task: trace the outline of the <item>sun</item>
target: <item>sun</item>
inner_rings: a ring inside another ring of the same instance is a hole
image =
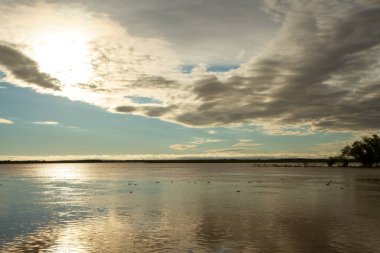
[[[91,59],[90,36],[83,32],[74,28],[65,28],[56,31],[42,32],[35,35],[31,47],[32,58],[37,62],[41,71],[57,79],[66,86],[74,86],[80,83],[86,83],[91,80],[93,73],[91,65]]]

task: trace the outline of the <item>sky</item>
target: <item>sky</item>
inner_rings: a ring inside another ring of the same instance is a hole
[[[380,6],[379,0],[234,0],[143,0],[84,0],[80,1],[68,0],[0,0],[1,23],[0,32],[0,159],[83,159],[87,158],[120,159],[232,158],[305,157],[326,157],[337,153],[343,146],[364,135],[379,133],[380,123]]]

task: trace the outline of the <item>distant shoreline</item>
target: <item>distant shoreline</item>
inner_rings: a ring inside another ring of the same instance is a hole
[[[73,160],[13,160],[4,160],[0,161],[0,164],[27,164],[50,163],[326,163],[328,159],[319,159],[297,158],[286,158],[282,159],[180,159],[176,160],[172,159],[168,160],[109,160],[95,159]]]

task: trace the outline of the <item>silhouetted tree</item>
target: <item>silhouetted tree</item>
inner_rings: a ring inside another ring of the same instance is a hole
[[[369,149],[371,149],[373,157],[373,162],[376,167],[379,167],[380,165],[380,137],[377,135],[375,134],[371,136],[373,137],[364,137],[363,140],[369,147]]]
[[[380,137],[376,135],[372,135],[371,137],[363,137],[361,141],[355,141],[351,146],[347,146],[342,149],[340,155],[335,158],[337,160],[341,162],[343,166],[348,166],[348,164],[350,157],[354,158],[355,160],[359,162],[365,167],[371,167],[374,165],[379,168],[380,162]]]
[[[328,166],[331,167],[337,162],[337,157],[329,157],[327,161]]]
[[[355,141],[352,145],[350,155],[353,157],[365,167],[371,167],[374,162],[374,156],[373,152],[371,148],[368,144],[363,141]]]
[[[349,160],[351,153],[350,155],[351,149],[351,147],[349,146],[347,146],[342,149],[341,150],[341,156],[340,154],[337,158],[339,162],[341,162],[343,167],[347,167],[349,164]]]

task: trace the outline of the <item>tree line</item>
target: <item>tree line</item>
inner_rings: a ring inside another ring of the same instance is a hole
[[[349,145],[341,149],[339,156],[329,157],[327,162],[330,167],[335,164],[339,164],[345,167],[349,166],[349,162],[359,162],[364,167],[380,167],[380,137],[375,134],[369,137],[363,137],[362,140],[356,141]]]

